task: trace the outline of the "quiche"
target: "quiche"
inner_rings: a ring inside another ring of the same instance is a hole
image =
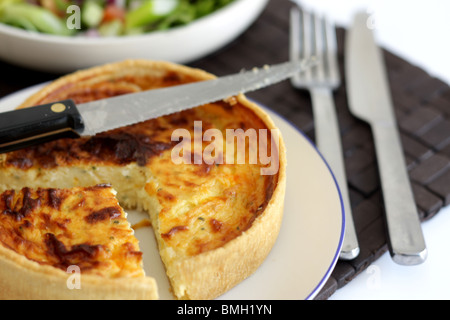
[[[63,189],[31,189],[26,187],[18,191],[8,190],[0,195],[0,266],[1,273],[0,282],[0,299],[18,299],[52,297],[57,293],[59,299],[82,298],[157,298],[156,284],[152,278],[145,277],[142,265],[142,254],[139,250],[138,242],[126,218],[126,214],[117,201],[114,190],[109,185],[99,185],[94,187]]]
[[[0,155],[0,192],[28,188],[59,188],[88,187],[109,183],[117,192],[118,201],[124,208],[142,210],[148,213],[173,294],[178,299],[212,299],[219,296],[252,274],[265,259],[276,241],[282,220],[286,178],[286,164],[285,147],[281,135],[268,115],[256,104],[241,94],[222,101],[214,102],[191,109],[80,139],[63,139]],[[130,93],[212,79],[213,75],[201,70],[167,62],[140,60],[127,60],[76,72],[58,79],[27,99],[19,108],[23,108],[70,98],[79,103]],[[45,267],[33,258],[29,261],[36,272]],[[15,288],[18,295],[26,293],[27,287]],[[45,291],[50,298],[58,297],[59,292]],[[4,252],[9,247],[3,242]],[[43,280],[48,274],[42,271]],[[103,234],[109,234],[106,226]]]

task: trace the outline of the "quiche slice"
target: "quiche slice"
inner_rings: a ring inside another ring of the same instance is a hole
[[[20,190],[7,190],[0,195],[0,284],[0,299],[50,298],[69,299],[79,298],[130,299],[154,299],[158,297],[156,284],[154,280],[145,276],[142,266],[142,254],[139,250],[138,242],[126,218],[126,214],[120,206],[111,187],[105,184],[86,188],[58,189],[31,189],[27,187]]]
[[[25,187],[58,188],[85,187],[106,183],[112,185],[122,206],[148,212],[174,296],[178,299],[211,299],[219,296],[252,274],[266,258],[274,244],[280,229],[284,204],[286,159],[283,140],[269,116],[259,107],[241,94],[223,101],[219,101],[188,110],[77,140],[64,139],[9,153],[0,156],[0,191]],[[123,94],[211,79],[213,75],[200,70],[166,62],[128,60],[76,72],[60,78],[26,100],[20,108],[67,99],[80,103]],[[240,140],[239,135],[229,139],[229,133],[244,133]]]

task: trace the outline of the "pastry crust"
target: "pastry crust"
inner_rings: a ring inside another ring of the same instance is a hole
[[[138,278],[126,278],[110,279],[93,275],[86,275],[80,274],[79,282],[81,283],[81,290],[74,288],[70,289],[71,275],[59,269],[49,266],[41,265],[26,258],[12,251],[0,246],[0,268],[1,272],[0,283],[0,299],[5,300],[66,300],[70,299],[77,300],[153,300],[158,299],[157,286],[153,278],[146,277]]]
[[[172,187],[170,182],[175,180],[171,173],[176,168],[171,165],[165,172],[165,165],[173,145],[158,145],[158,152],[147,153],[119,158],[117,151],[105,160],[93,159],[93,153],[71,146],[71,150],[77,157],[53,157],[54,166],[50,168],[39,167],[36,148],[32,153],[17,153],[0,157],[0,178],[6,181],[1,173],[13,170],[15,175],[23,171],[23,180],[32,175],[36,184],[43,183],[42,173],[34,174],[37,167],[53,176],[46,183],[59,175],[68,173],[64,168],[96,166],[100,167],[119,168],[124,172],[138,172],[140,176],[133,179],[136,184],[140,178],[145,186],[133,199],[129,190],[121,190],[122,182],[86,180],[91,183],[110,182],[117,190],[122,205],[149,211],[162,258],[176,299],[214,299],[249,276],[261,265],[273,246],[278,235],[282,219],[286,179],[286,159],[283,139],[278,132],[279,140],[270,135],[277,147],[270,152],[278,152],[278,171],[270,176],[254,178],[263,165],[235,167],[239,170],[232,181],[227,164],[209,167],[200,164],[192,176],[192,166],[182,166],[187,182]],[[78,103],[121,94],[197,81],[213,79],[213,75],[200,70],[165,62],[129,60],[77,72],[57,80],[27,99],[20,108],[71,98]],[[151,125],[161,128],[170,123],[169,130],[144,131],[155,140],[167,143],[167,133],[177,127],[186,127],[185,120],[200,119],[214,127],[221,125],[224,117],[228,122],[222,129],[239,127],[271,130],[276,128],[269,116],[257,105],[241,94],[224,102],[219,102],[199,107],[181,114],[151,120]],[[121,283],[108,281],[108,285],[126,288],[118,290],[133,299],[138,295],[131,287],[139,285],[133,281]],[[96,284],[94,280],[86,298],[110,298],[96,290]],[[143,130],[138,124],[114,133],[130,132],[135,133]],[[234,196],[242,202],[247,197],[255,200],[236,206],[229,201]],[[46,270],[42,281],[50,283],[51,274],[62,270]],[[15,263],[6,258],[3,264],[13,272]],[[193,242],[187,238],[189,234],[200,237],[201,242]],[[33,276],[34,269],[26,267],[22,271]],[[189,196],[200,200],[184,202],[183,197]],[[194,217],[189,220],[176,212],[183,212]],[[207,237],[200,234],[200,227],[209,232]],[[190,211],[178,205],[188,202]],[[241,183],[235,182],[237,176],[245,180]],[[48,145],[51,155],[58,153]],[[232,119],[240,119],[240,124],[233,124]],[[223,183],[218,186],[212,183],[219,180]],[[153,286],[142,281],[141,286]],[[35,298],[32,289],[28,297]],[[113,297],[115,290],[107,290]],[[237,217],[229,216],[235,210]],[[43,266],[34,266],[37,272]],[[71,292],[64,295],[70,299]],[[208,218],[203,218],[207,210]],[[49,289],[49,298],[53,289]],[[146,298],[155,298],[149,294]],[[190,191],[189,183],[194,191]],[[163,169],[158,169],[162,163]]]

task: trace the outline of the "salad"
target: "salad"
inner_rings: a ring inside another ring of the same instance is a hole
[[[56,35],[70,36],[79,35],[93,37],[102,37],[141,34],[157,30],[163,30],[184,25],[209,14],[236,0],[0,0],[0,22],[9,25],[32,31]]]

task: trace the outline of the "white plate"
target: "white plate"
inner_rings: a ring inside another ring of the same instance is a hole
[[[236,38],[252,24],[266,6],[268,0],[236,0],[225,7],[209,15],[195,21],[185,26],[164,31],[157,31],[142,35],[102,38],[72,37],[57,36],[27,31],[0,23],[0,59],[26,67],[50,72],[65,73],[106,63],[128,59],[140,59],[163,60],[181,63],[187,63],[198,59],[219,49]]]
[[[278,115],[266,109],[282,133],[287,148],[287,180],[284,216],[280,233],[275,245],[266,260],[254,274],[219,298],[222,299],[246,299],[271,300],[312,299],[323,286],[334,268],[341,250],[344,233],[344,213],[340,193],[334,177],[327,164],[311,142],[298,130]],[[157,246],[150,226],[136,230],[136,236],[140,242],[141,249],[144,254],[144,266],[146,273],[156,279],[161,299],[174,299],[170,293],[168,280],[157,250]],[[43,86],[39,85],[15,93],[0,100],[0,112],[13,109],[27,97]],[[133,225],[148,216],[143,212],[129,211],[129,220]]]

